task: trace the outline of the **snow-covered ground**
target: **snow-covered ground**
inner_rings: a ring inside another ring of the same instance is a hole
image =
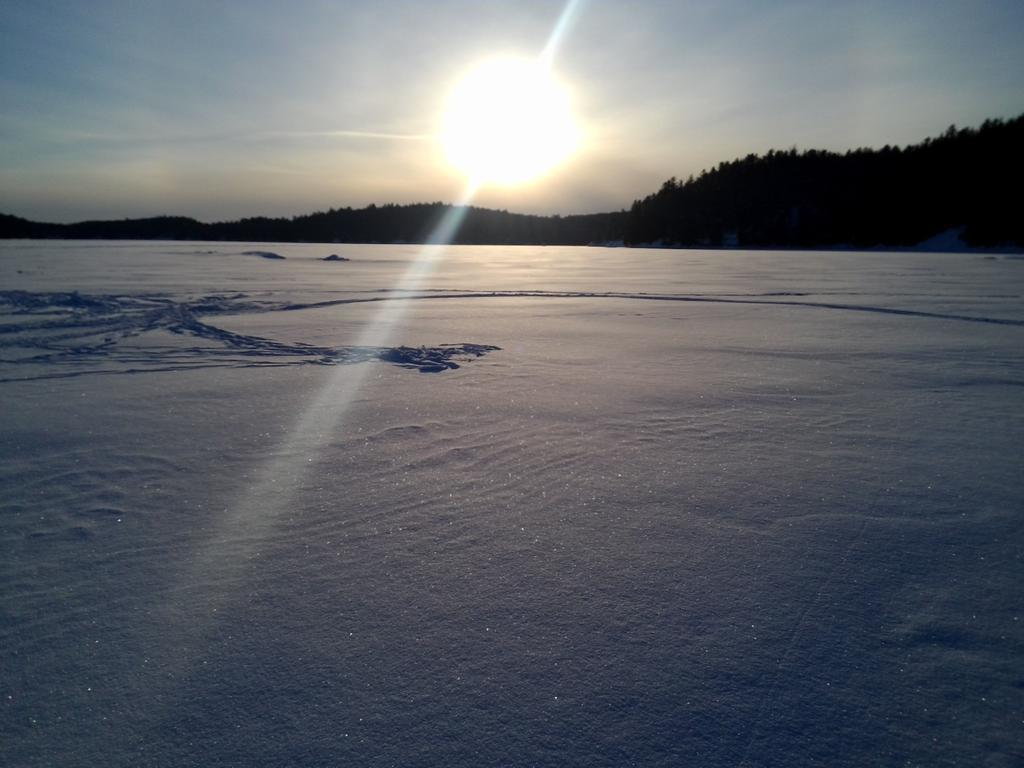
[[[461,246],[427,254],[418,246],[23,242],[0,243],[0,740],[4,765],[19,766],[661,766],[1011,766],[1024,755],[1024,466],[1024,260],[1005,255],[765,252]]]

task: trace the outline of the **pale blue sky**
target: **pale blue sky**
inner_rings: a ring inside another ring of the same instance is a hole
[[[444,162],[433,139],[447,90],[472,63],[499,53],[539,54],[563,8],[563,2],[213,2],[57,2],[6,0],[0,14],[0,211],[53,222],[173,213],[211,220],[250,215],[287,215],[338,206],[457,199],[464,183]],[[587,135],[583,149],[558,172],[526,188],[483,190],[477,204],[527,212],[566,213],[619,209],[655,189],[669,176],[685,176],[724,160],[775,147],[832,148],[913,143],[946,127],[1024,113],[1024,2],[854,2],[620,2],[584,0],[556,55],[555,70],[573,90],[575,109]]]

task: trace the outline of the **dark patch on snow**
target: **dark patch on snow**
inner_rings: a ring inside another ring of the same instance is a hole
[[[278,260],[285,260],[286,257],[277,253],[268,251],[260,251],[247,251],[243,252],[243,255],[247,255],[258,256],[265,259]]]
[[[343,257],[337,254],[332,254],[321,259],[324,261],[341,262],[347,262],[351,260],[347,257]]]
[[[414,368],[423,373],[436,373],[460,368],[456,360],[469,360],[500,349],[498,346],[465,343],[463,344],[444,344],[437,347],[410,347],[402,346],[385,350],[380,353],[380,359],[407,368]]]

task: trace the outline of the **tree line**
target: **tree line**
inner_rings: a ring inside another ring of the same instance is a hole
[[[950,128],[942,135],[904,148],[858,149],[840,153],[818,150],[773,151],[727,162],[682,181],[670,177],[657,192],[634,202],[629,211],[565,216],[528,215],[469,206],[453,241],[460,244],[580,245],[611,242],[675,246],[746,247],[912,246],[948,229],[962,228],[962,237],[970,245],[1024,244],[1024,224],[1018,188],[1024,176],[1024,117],[988,120],[978,128]],[[42,223],[0,213],[0,238],[133,239],[362,243],[425,242],[452,206],[435,202],[333,209],[289,218],[257,217],[211,224],[173,216],[64,224]]]
[[[632,204],[623,238],[630,243],[661,243],[686,246],[808,247],[846,245],[857,247],[912,246],[946,230],[963,227],[962,238],[971,245],[1024,244],[1024,223],[1019,186],[1024,176],[1024,115],[1010,121],[988,120],[978,129],[951,127],[940,136],[905,148],[855,149],[843,154],[818,150],[773,151],[723,163],[685,181],[669,178],[658,191]]]
[[[452,206],[436,202],[422,204],[369,206],[361,209],[341,208],[288,218],[253,217],[230,222],[204,223],[185,217],[162,216],[149,218],[57,224],[34,222],[0,213],[0,238],[118,239],[355,243],[426,242]],[[584,245],[597,241],[621,240],[625,212],[564,216],[525,215],[470,206],[466,208],[453,241],[460,244],[535,244]]]

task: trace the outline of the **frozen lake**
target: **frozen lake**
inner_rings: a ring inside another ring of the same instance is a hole
[[[704,251],[463,246],[425,253],[423,246],[7,241],[0,243],[0,735],[6,766],[218,766],[1011,766],[1024,757],[1024,465],[1024,259],[1010,255]]]

